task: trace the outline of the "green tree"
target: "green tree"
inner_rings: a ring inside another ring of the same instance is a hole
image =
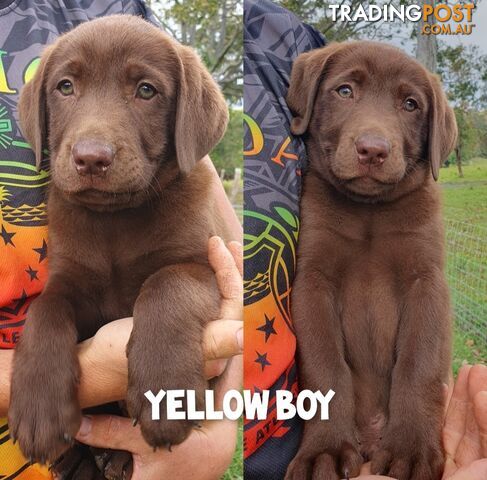
[[[474,154],[476,156],[487,158],[487,110],[480,111],[475,111],[471,112],[472,124],[474,129],[477,133],[477,139],[476,148]]]
[[[183,44],[191,46],[196,49],[210,72],[219,84],[228,102],[233,104],[241,102],[242,94],[242,69],[243,47],[242,7],[240,0],[145,0],[167,32]]]
[[[473,109],[478,110],[487,108],[487,55],[482,54],[478,46],[472,45],[460,45],[456,46],[443,46],[438,53],[438,71],[446,88],[451,101],[457,106],[464,109],[472,110]]]
[[[446,88],[449,98],[455,107],[455,112],[459,133],[458,144],[455,150],[456,162],[460,177],[463,177],[462,165],[463,161],[474,156],[475,146],[482,142],[479,136],[480,130],[476,129],[473,122],[474,113],[487,109],[487,55],[482,54],[477,46],[470,45],[468,46],[460,45],[455,47],[449,46],[443,46],[438,53],[438,71]],[[478,116],[477,124],[481,123],[480,120],[485,117]]]
[[[472,158],[477,138],[476,133],[473,127],[471,118],[468,112],[460,108],[454,108],[458,129],[458,137],[457,144],[455,148],[455,158],[460,178],[464,176],[462,166],[465,159]]]
[[[215,148],[210,155],[215,166],[219,174],[224,170],[224,178],[233,178],[235,168],[242,166],[243,117],[243,113],[241,109],[230,108],[230,115],[229,124],[225,135],[223,139]]]
[[[369,5],[376,5],[382,7],[385,5],[393,5],[397,7],[403,4],[413,3],[413,0],[372,0],[368,1],[358,0],[349,0],[340,2],[319,0],[281,0],[276,3],[278,3],[289,10],[293,12],[300,18],[313,26],[325,36],[328,41],[342,41],[354,39],[389,40],[400,35],[406,39],[410,38],[410,27],[403,23],[397,22],[385,22],[381,20],[372,22],[362,20],[354,21],[333,21],[329,5],[349,5],[353,13],[360,4],[367,11]]]

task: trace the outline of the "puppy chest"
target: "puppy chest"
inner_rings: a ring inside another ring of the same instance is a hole
[[[122,255],[115,255],[103,275],[102,285],[100,285],[101,299],[101,305],[103,317],[109,320],[120,318],[122,316],[132,315],[135,303],[147,280],[162,268],[168,265],[179,263],[180,258],[174,258],[168,255],[165,249],[158,249],[151,252],[150,251],[137,255],[126,255],[124,259]],[[173,256],[178,249],[171,249],[171,253]]]
[[[109,321],[119,318],[132,315],[135,302],[142,288],[144,281],[159,269],[156,262],[148,262],[141,258],[123,264],[117,263],[112,263],[103,276],[103,280],[100,284],[99,292],[100,300],[100,307],[103,318]]]
[[[395,283],[391,273],[382,265],[369,262],[361,262],[361,265],[353,265],[345,272],[339,297],[339,306],[341,326],[348,359],[352,366],[357,369],[370,369],[378,373],[387,374],[392,367],[394,360],[394,352],[399,321],[398,297],[395,288]]]

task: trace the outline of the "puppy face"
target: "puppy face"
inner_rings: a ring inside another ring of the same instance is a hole
[[[179,172],[187,173],[198,160],[209,152],[221,138],[227,122],[226,105],[215,83],[192,50],[178,44],[155,27],[135,16],[108,17],[83,24],[61,38],[43,54],[40,66],[34,78],[22,91],[19,106],[21,123],[25,136],[34,148],[39,161],[44,146],[49,146],[53,182],[69,199],[95,208],[106,206],[133,206],[161,187],[161,169],[173,177]]]
[[[296,117],[293,121],[293,130],[299,134],[308,132],[315,150],[310,154],[311,168],[317,169],[325,179],[339,190],[358,200],[375,201],[409,191],[425,180],[430,163],[433,176],[437,177],[439,167],[452,148],[456,137],[456,128],[453,114],[436,79],[419,64],[399,50],[392,47],[370,42],[358,42],[334,45],[299,57],[294,66],[287,100]]]

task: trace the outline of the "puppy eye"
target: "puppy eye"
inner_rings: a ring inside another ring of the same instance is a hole
[[[71,96],[74,92],[74,87],[71,81],[65,79],[61,81],[57,85],[56,89],[60,91],[62,95],[67,96]]]
[[[403,105],[404,110],[411,112],[419,108],[417,101],[412,98],[407,98],[409,99],[406,99]]]
[[[344,98],[352,98],[353,96],[353,91],[351,86],[347,84],[346,84],[338,87],[336,90],[339,95]]]
[[[148,100],[152,98],[156,95],[157,91],[153,86],[147,83],[143,83],[138,87],[136,96],[145,100]]]

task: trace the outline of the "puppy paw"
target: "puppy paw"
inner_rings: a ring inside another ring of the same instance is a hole
[[[12,378],[10,406],[8,414],[8,420],[11,438],[18,443],[24,456],[31,461],[43,463],[54,461],[71,445],[80,425],[81,413],[77,396],[77,386],[79,376],[77,358],[57,358],[50,361],[45,354],[40,360],[31,355],[24,355],[21,349],[16,353]]]
[[[196,425],[194,421],[188,420],[175,420],[167,419],[167,412],[164,399],[160,405],[160,420],[153,420],[151,416],[152,411],[152,407],[150,403],[144,396],[145,390],[133,387],[128,389],[127,400],[127,405],[130,416],[140,424],[141,431],[147,443],[154,448],[161,447],[171,450],[171,446],[182,443],[189,435]],[[170,390],[170,387],[160,386],[156,389],[151,390],[156,393],[161,387],[164,390]],[[186,407],[183,402],[183,407],[179,410],[184,411]],[[185,390],[192,389],[189,385]],[[202,406],[197,403],[197,409]]]
[[[103,477],[107,480],[130,480],[132,476],[133,464],[132,454],[130,452],[118,450],[91,449],[92,453],[94,457],[98,470],[103,473]]]
[[[425,435],[410,428],[408,434],[408,429],[404,428],[401,435],[398,431],[385,433],[378,450],[372,456],[371,470],[373,474],[383,475],[400,480],[441,480],[444,464],[444,456],[439,436],[435,438],[435,434]]]
[[[171,451],[173,445],[177,445],[185,441],[191,432],[193,426],[190,422],[183,420],[172,420],[162,419],[158,421],[141,421],[141,431],[147,443],[156,449],[156,448],[161,447]]]
[[[152,405],[144,394],[149,390],[156,394],[161,390],[194,390],[196,398],[196,409],[201,410],[204,406],[204,398],[207,382],[204,378],[203,374],[195,371],[178,371],[174,368],[170,374],[169,369],[159,368],[149,369],[145,368],[140,371],[133,368],[133,362],[129,353],[129,382],[126,401],[129,414],[132,419],[140,425],[143,436],[149,445],[155,448],[161,447],[169,449],[174,445],[182,443],[196,426],[196,422],[189,420],[171,420],[167,418],[166,399],[161,400],[159,415],[160,419],[152,420]],[[183,412],[187,411],[186,401],[182,401],[182,407],[176,410]]]
[[[359,475],[363,459],[359,452],[357,447],[347,442],[342,442],[340,448],[326,449],[319,452],[308,453],[300,450],[289,466],[286,473],[285,480],[300,480],[304,479],[321,480],[332,480],[349,479]]]

